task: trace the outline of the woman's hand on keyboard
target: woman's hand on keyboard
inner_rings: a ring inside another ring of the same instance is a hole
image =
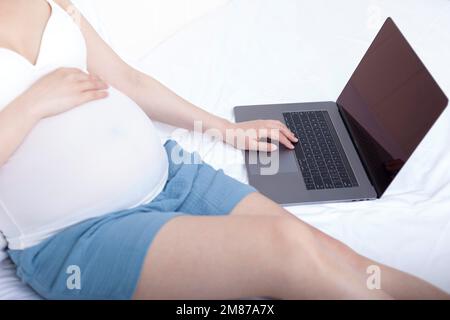
[[[239,123],[232,123],[225,131],[225,142],[239,149],[269,152],[278,150],[277,141],[289,149],[294,149],[294,143],[298,142],[298,140],[294,134],[282,122],[273,120],[257,120],[255,121],[251,121]]]

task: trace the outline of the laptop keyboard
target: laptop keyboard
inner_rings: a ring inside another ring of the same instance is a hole
[[[310,111],[306,112],[293,112],[283,113],[286,125],[297,136],[300,141],[295,148],[295,152],[307,189],[312,190],[350,188],[358,186],[354,173],[350,166],[346,155],[340,142],[328,112],[324,111]]]

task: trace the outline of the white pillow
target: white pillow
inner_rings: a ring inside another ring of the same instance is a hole
[[[137,61],[152,49],[192,21],[225,4],[231,0],[75,0],[73,1],[85,15],[85,10],[94,12],[101,26],[105,31],[103,35],[106,41],[123,57],[128,60]]]

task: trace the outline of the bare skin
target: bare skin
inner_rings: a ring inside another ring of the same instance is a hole
[[[252,194],[242,201],[228,217],[178,217],[166,224],[158,234],[149,250],[134,299],[190,298],[222,299],[260,296],[287,299],[305,298],[374,299],[409,298],[450,298],[445,293],[417,278],[382,265],[382,290],[368,290],[366,284],[366,267],[376,263],[359,255],[343,244],[301,221],[271,201],[259,194]],[[0,112],[0,167],[7,161],[38,122],[46,117],[55,116],[93,100],[106,98],[108,85],[131,97],[151,119],[192,130],[196,121],[202,121],[204,130],[216,129],[223,133],[227,131],[242,131],[224,137],[224,142],[242,149],[273,150],[275,146],[259,140],[267,136],[277,139],[289,149],[299,140],[279,121],[257,121],[235,124],[209,113],[181,98],[153,78],[132,68],[117,56],[82,16],[78,16],[88,50],[88,70],[60,69],[46,75]],[[52,12],[45,0],[0,0],[0,47],[13,51],[33,65],[37,61],[43,30]],[[278,131],[275,137],[268,133],[253,136],[241,132],[249,129],[259,131],[263,129]],[[69,0],[54,0],[64,9],[74,12]],[[235,142],[240,139],[245,142],[241,146]]]
[[[92,100],[107,98],[106,90],[109,85],[122,92],[136,102],[151,119],[193,131],[196,120],[201,122],[203,131],[216,130],[221,133],[223,141],[241,149],[264,150],[274,150],[278,146],[259,140],[268,136],[277,140],[288,148],[293,149],[293,143],[299,141],[282,122],[269,120],[253,121],[236,124],[205,111],[180,97],[153,78],[133,68],[124,62],[102,39],[88,22],[68,0],[56,0],[55,2],[72,15],[84,36],[87,47],[87,56],[88,72],[74,69],[63,69],[54,71],[40,79],[30,88],[0,112],[0,167],[8,160],[36,124],[42,119],[60,114]],[[37,62],[43,34],[52,12],[46,0],[0,0],[0,47],[20,56],[33,66]],[[255,135],[244,133],[249,129],[259,134]],[[49,91],[48,83],[55,84]],[[238,145],[237,140],[243,141]]]
[[[357,272],[362,273],[366,282],[367,276],[367,267],[375,265],[380,267],[382,275],[382,289],[387,292],[393,297],[397,299],[419,299],[425,297],[434,297],[444,299],[448,299],[449,295],[446,294],[425,282],[417,278],[381,264],[357,254],[346,245],[318,230],[314,229],[317,235],[326,246],[330,253],[335,252],[339,255],[344,255],[335,258],[340,258],[349,263]],[[266,208],[267,212],[275,216],[286,217],[297,220],[299,219],[279,206],[277,204],[260,194],[253,194],[243,200],[241,204],[236,207],[232,214],[243,215],[253,214],[256,212],[261,212],[262,208]]]
[[[281,299],[449,299],[448,295],[431,285],[415,277],[377,263],[359,255],[345,245],[303,222],[261,194],[255,193],[244,199],[228,217],[181,217],[173,219],[159,233],[150,248],[134,299],[228,299],[248,297],[267,297]],[[380,267],[382,276],[381,290],[369,290],[366,285],[367,277],[367,266],[376,265]]]

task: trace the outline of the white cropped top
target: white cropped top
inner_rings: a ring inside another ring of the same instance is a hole
[[[65,228],[90,218],[121,210],[135,207],[152,201],[162,190],[166,182],[168,173],[168,159],[159,137],[150,119],[133,101],[116,90],[112,89],[108,98],[83,105],[63,114],[40,121],[13,155],[0,169],[0,231],[6,237],[10,250],[21,250],[37,244]],[[41,77],[60,67],[73,67],[87,70],[86,44],[82,33],[69,15],[55,3],[49,0],[52,12],[43,36],[40,51],[36,65],[32,65],[28,60],[11,50],[0,48],[0,111]]]

